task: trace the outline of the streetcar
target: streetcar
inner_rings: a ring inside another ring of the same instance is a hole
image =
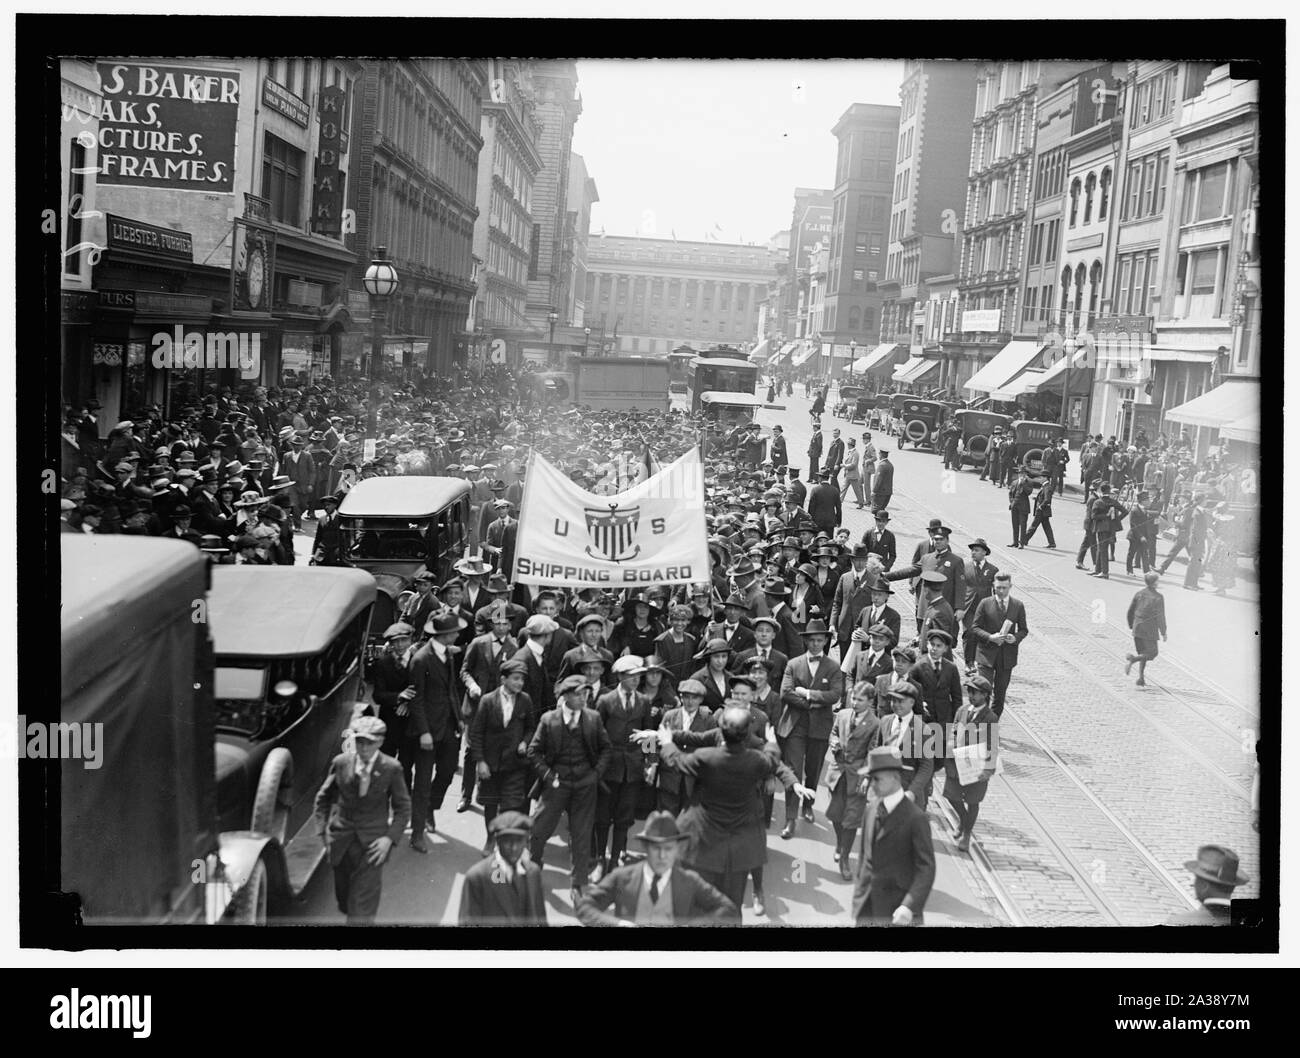
[[[701,395],[711,392],[754,394],[758,377],[758,367],[739,356],[713,355],[723,350],[711,350],[708,355],[695,357],[689,362],[687,392],[691,413],[701,412]]]
[[[688,391],[689,371],[690,363],[697,355],[693,349],[685,348],[668,353],[669,373],[669,392],[673,394],[683,394]]]

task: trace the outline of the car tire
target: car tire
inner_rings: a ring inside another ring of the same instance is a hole
[[[250,820],[250,830],[270,836],[282,847],[287,840],[287,829],[291,804],[293,773],[293,759],[289,749],[278,747],[271,751],[263,765],[259,779]]]
[[[989,435],[978,434],[972,436],[966,443],[964,447],[966,453],[970,454],[972,466],[978,466],[980,457],[987,459],[987,451],[989,443]]]
[[[1040,448],[1035,448],[1027,451],[1019,462],[1019,466],[1023,467],[1028,472],[1036,476],[1041,476],[1043,472],[1041,466],[1044,454],[1044,449]],[[1038,465],[1038,469],[1033,469],[1029,466],[1032,462]]]
[[[904,429],[905,436],[916,446],[926,442],[930,435],[930,431],[925,422],[919,419],[913,419],[908,421]]]
[[[244,886],[237,892],[227,908],[222,920],[223,924],[236,925],[265,925],[267,921],[267,910],[269,890],[268,872],[264,861],[259,858]]]

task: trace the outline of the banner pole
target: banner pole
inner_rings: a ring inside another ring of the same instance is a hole
[[[524,491],[521,497],[515,551],[511,570],[509,572],[509,583],[515,584],[515,571],[518,565],[519,556],[518,535],[522,527],[524,511],[530,500],[534,477],[535,460],[538,454],[535,449],[530,449],[527,465]]]

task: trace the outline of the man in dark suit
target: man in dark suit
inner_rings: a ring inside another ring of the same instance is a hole
[[[869,682],[874,687],[878,677],[893,672],[893,663],[890,651],[895,642],[894,634],[889,627],[881,623],[866,629],[859,627],[854,629],[851,636],[851,645],[841,664],[841,671],[845,674],[844,687],[846,695],[851,693],[852,687],[861,681]]]
[[[598,789],[594,832],[597,869],[603,877],[611,865],[618,866],[627,846],[627,834],[635,818],[636,805],[644,782],[644,755],[640,745],[632,739],[632,732],[651,728],[649,699],[636,689],[645,670],[640,656],[624,655],[614,662],[613,673],[618,682],[617,686],[598,697],[595,708],[603,723],[612,748],[609,765]],[[606,840],[610,840],[608,860],[606,856]]]
[[[905,796],[902,786],[902,756],[896,747],[882,745],[872,750],[868,759],[868,776],[875,799],[868,805],[859,840],[859,863],[852,908],[853,921],[859,925],[923,925],[923,909],[935,879],[935,860],[928,820],[925,812]]]
[[[489,832],[495,843],[495,852],[472,866],[466,873],[462,889],[458,924],[468,926],[548,926],[539,865],[521,859],[533,824],[528,816],[517,810],[499,813],[489,824]]]
[[[871,628],[878,624],[882,624],[889,628],[891,635],[891,647],[901,641],[901,614],[887,603],[893,593],[888,584],[877,576],[868,585],[872,604],[863,608],[858,619],[857,628],[869,632]]]
[[[524,663],[526,671],[524,689],[540,715],[554,708],[553,685],[547,678],[544,661],[546,648],[558,626],[554,620],[538,613],[529,617],[523,629],[526,634],[523,638],[523,645],[510,657]]]
[[[546,845],[563,815],[567,814],[570,838],[572,898],[575,908],[588,879],[598,786],[611,761],[612,747],[598,712],[584,706],[587,693],[584,678],[573,674],[563,680],[552,689],[559,705],[542,715],[526,753],[538,779],[541,803],[534,817],[534,827],[529,846],[531,860],[541,868]]]
[[[456,769],[462,723],[459,709],[460,697],[452,649],[466,622],[456,614],[449,611],[433,616],[424,629],[432,638],[413,655],[409,666],[411,683],[415,693],[409,705],[410,713],[407,735],[408,749],[413,765],[412,795],[413,807],[411,848],[422,854],[429,852],[424,837],[425,824],[434,831],[434,813],[439,809]]]
[[[934,550],[914,558],[913,564],[884,573],[883,579],[890,582],[906,578],[914,578],[913,585],[915,591],[918,632],[923,621],[925,609],[922,596],[923,572],[933,571],[943,575],[942,595],[955,613],[965,605],[965,568],[963,560],[951,551],[949,541],[951,530],[936,519],[930,523],[930,545]],[[923,541],[917,549],[928,545]]]
[[[873,553],[879,556],[886,572],[891,569],[897,558],[897,548],[895,535],[888,529],[889,513],[883,510],[879,510],[874,513],[875,527],[866,531],[862,542],[868,553]]]
[[[702,638],[706,643],[713,639],[723,639],[734,652],[739,652],[753,645],[755,640],[748,621],[750,610],[748,600],[741,594],[734,592],[728,596],[724,605],[724,622],[710,624]]]
[[[352,723],[354,752],[340,754],[332,760],[327,778],[316,795],[314,807],[320,836],[325,840],[334,875],[336,900],[349,925],[368,925],[374,922],[382,891],[382,868],[393,846],[400,838],[411,815],[411,803],[398,761],[378,751],[387,729],[381,720],[364,715]]]
[[[824,441],[819,423],[812,426],[812,435],[807,452],[809,459],[808,479],[812,481],[816,480],[819,468],[819,461],[823,451]]]
[[[931,628],[923,640],[925,651],[909,672],[908,679],[920,689],[920,707],[923,721],[928,725],[937,725],[945,735],[962,705],[962,688],[961,675],[948,656],[953,642],[952,636],[942,628]],[[933,747],[932,755],[934,771],[941,770],[946,756],[944,740],[939,740]],[[927,786],[926,791],[927,800],[931,791]]]
[[[776,646],[776,639],[782,627],[778,619],[773,617],[763,617],[755,620],[753,630],[756,644],[737,654],[733,654],[731,669],[733,673],[747,672],[749,663],[754,657],[762,657],[772,661],[773,667],[770,671],[770,680],[773,685],[778,687],[789,660],[790,655]],[[795,630],[794,641],[797,645],[796,652],[802,652],[802,643]]]
[[[523,691],[527,669],[522,661],[508,659],[498,663],[500,686],[481,696],[469,724],[469,761],[465,766],[480,782],[479,799],[484,808],[485,824],[490,824],[499,811],[523,811],[527,809],[528,768],[526,752],[540,716],[529,696]]]
[[[790,467],[788,471],[789,482],[787,486],[787,496],[793,499],[795,508],[801,511],[807,496],[807,485],[798,478],[801,472],[799,467]]]
[[[510,516],[514,505],[509,500],[501,499],[494,501],[493,505],[498,517],[488,525],[485,536],[484,551],[498,556],[497,568],[507,579],[512,576],[514,556],[518,530],[518,521]]]
[[[577,908],[578,919],[586,926],[665,926],[733,924],[739,919],[738,908],[729,898],[695,872],[677,865],[678,854],[688,835],[681,833],[673,814],[657,810],[648,816],[643,830],[636,836],[646,847],[646,860],[614,869],[582,897]],[[606,911],[613,904],[612,913]]]
[[[809,516],[821,532],[831,535],[838,526],[842,516],[841,498],[837,487],[828,481],[828,472],[815,475],[815,482],[808,497],[807,508]]]
[[[1013,534],[1013,540],[1008,546],[1023,550],[1026,541],[1028,520],[1031,508],[1031,498],[1033,487],[1022,467],[1015,469],[1013,478],[1008,488],[1008,506],[1010,510]]]
[[[490,611],[492,628],[490,632],[472,639],[467,648],[460,669],[460,677],[467,691],[462,704],[462,720],[467,726],[471,725],[478,705],[483,696],[495,690],[500,682],[500,665],[515,655],[519,648],[517,641],[510,635],[511,623],[507,607],[503,604]],[[462,769],[462,793],[456,811],[463,812],[469,809],[476,781],[470,744],[467,738]]]
[[[880,448],[879,459],[876,465],[874,481],[872,487],[872,498],[871,505],[873,513],[887,508],[892,497],[893,485],[894,466],[889,457],[888,449]]]
[[[613,686],[613,680],[609,673],[614,660],[612,653],[603,647],[602,642],[606,621],[597,613],[590,613],[580,618],[577,622],[575,630],[578,640],[577,645],[569,649],[562,657],[556,683],[580,671],[578,667],[585,652],[595,652],[604,660],[606,667],[602,681],[607,688]]]
[[[992,689],[988,680],[978,675],[965,681],[971,702],[958,709],[955,715],[952,742],[945,763],[944,798],[952,805],[958,816],[957,846],[960,851],[969,851],[971,834],[979,813],[979,807],[987,792],[988,783],[996,769],[997,740],[993,733],[998,718],[987,702]],[[963,786],[957,764],[951,750],[960,747],[980,745],[986,757],[980,779]]]
[[[930,632],[936,629],[946,632],[950,637],[951,642],[955,642],[958,632],[958,623],[954,610],[943,593],[945,582],[941,573],[933,570],[926,570],[921,575],[922,597],[919,612],[922,616],[917,636],[923,644]]]
[[[976,657],[979,673],[993,685],[993,710],[1000,718],[1005,704],[1005,696],[1012,671],[1018,660],[1018,646],[1028,633],[1026,611],[1022,601],[1010,597],[1011,575],[1000,571],[994,578],[993,596],[982,601],[977,608],[971,631],[978,642]]]
[[[839,646],[842,661],[850,648],[850,638],[853,630],[857,625],[862,610],[871,604],[871,585],[875,578],[867,573],[866,568],[870,550],[866,544],[854,545],[851,554],[852,569],[839,578],[830,610],[830,627],[834,630]]]
[[[844,461],[845,448],[844,441],[840,438],[840,429],[832,429],[832,439],[827,449],[824,471],[825,480],[839,493],[837,475]]]
[[[1046,546],[1050,549],[1055,549],[1055,540],[1051,519],[1053,511],[1052,502],[1056,488],[1050,476],[1033,498],[1033,519],[1023,539],[1024,545],[1028,544],[1040,526],[1043,528],[1048,541]]]
[[[677,694],[682,705],[666,711],[661,725],[670,731],[701,732],[716,728],[715,714],[701,704],[707,689],[696,680],[686,679],[677,686]],[[691,802],[694,784],[692,779],[673,768],[663,767],[658,770],[658,808],[674,815]]]
[[[804,787],[816,791],[835,713],[843,697],[843,675],[838,665],[825,654],[829,633],[824,621],[813,619],[802,634],[807,651],[790,660],[782,679],[781,688],[782,713],[776,729],[782,758],[797,775],[802,775]],[[786,822],[781,836],[787,839],[794,835],[800,797],[790,791],[786,794]],[[803,815],[806,820],[813,821],[811,805],[804,805]]]
[[[977,641],[970,631],[978,604],[992,595],[994,578],[999,568],[988,561],[990,549],[984,538],[978,538],[968,545],[971,555],[971,562],[966,571],[966,595],[961,615],[965,669],[968,676],[974,672]]]
[[[772,428],[772,435],[769,443],[768,454],[768,460],[772,463],[773,471],[780,480],[784,480],[788,464],[787,443],[781,426],[777,425]]]
[[[378,718],[385,723],[387,730],[381,751],[394,758],[400,753],[405,742],[405,730],[409,717],[409,712],[400,696],[410,683],[406,659],[415,629],[403,622],[396,622],[383,631],[384,649],[368,668],[368,676],[372,684],[372,701],[378,709]]]
[[[781,754],[773,744],[754,749],[750,741],[751,711],[745,707],[728,706],[723,713],[719,727],[723,745],[708,746],[683,754],[674,743],[680,735],[659,744],[665,766],[674,767],[696,780],[695,803],[683,816],[683,828],[692,836],[694,848],[689,857],[695,870],[729,899],[738,918],[749,873],[766,862],[765,826],[756,791],[781,769]],[[810,801],[816,794],[794,780],[789,789],[794,796]]]

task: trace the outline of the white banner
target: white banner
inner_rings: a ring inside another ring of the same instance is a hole
[[[613,590],[639,585],[707,582],[711,572],[703,503],[703,468],[696,447],[660,472],[625,492],[604,496],[586,492],[540,455],[534,455],[526,479],[515,552],[514,580],[525,584],[580,587],[603,586]]]

